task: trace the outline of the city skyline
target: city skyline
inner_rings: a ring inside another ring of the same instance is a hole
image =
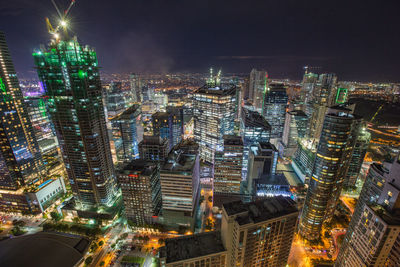
[[[35,6],[25,0],[0,5],[1,18],[21,17],[15,24],[10,18],[6,27],[20,27],[29,22],[30,34],[35,34],[39,23],[29,15],[40,16],[45,27],[35,36],[20,31],[20,40],[15,39],[15,30],[0,32],[0,266],[57,266],[226,267],[397,266],[400,258],[400,83],[390,83],[387,77],[394,76],[398,57],[396,37],[386,38],[393,28],[391,3],[373,5],[376,16],[352,10],[368,10],[370,3],[355,4],[299,2],[236,1],[168,2],[156,0],[111,3],[76,0],[39,0]],[[15,70],[27,71],[22,50],[29,52],[36,78],[21,78]],[[346,77],[360,74],[383,78],[383,83],[349,82]],[[354,45],[365,37],[370,42]],[[12,58],[11,50],[17,51],[17,58]],[[39,45],[43,35],[47,44]],[[392,41],[383,45],[375,41]],[[20,248],[29,248],[22,254]]]
[[[296,3],[285,1],[279,3],[266,3],[254,1],[245,6],[240,1],[211,3],[207,1],[192,3],[179,2],[174,4],[157,1],[114,3],[108,0],[99,5],[95,5],[89,1],[77,1],[70,18],[74,34],[79,35],[83,42],[95,47],[99,57],[99,64],[105,72],[202,72],[209,66],[223,67],[224,72],[235,73],[247,73],[254,67],[268,70],[270,77],[300,79],[305,65],[316,66],[319,72],[332,72],[346,80],[399,82],[396,71],[399,67],[400,53],[397,49],[400,39],[396,32],[395,11],[399,5],[393,1],[384,4],[370,1],[335,2],[335,5],[322,5],[318,2]],[[0,6],[2,30],[7,34],[9,42],[15,44],[10,48],[13,59],[21,77],[34,77],[33,62],[29,54],[41,44],[47,44],[48,37],[45,28],[44,17],[49,16],[52,20],[56,15],[50,1],[42,0],[33,2],[21,0],[4,3]],[[68,1],[59,1],[60,8],[66,6]],[[369,16],[367,11],[374,11],[374,16]]]

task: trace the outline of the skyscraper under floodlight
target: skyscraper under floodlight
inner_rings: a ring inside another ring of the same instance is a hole
[[[49,98],[49,112],[53,121],[60,144],[71,187],[76,201],[86,207],[112,204],[116,194],[116,181],[110,149],[109,138],[107,134],[106,123],[102,100],[102,91],[96,52],[88,46],[81,45],[76,38],[70,38],[65,34],[61,38],[57,38],[50,43],[48,47],[34,53],[33,55],[39,78],[43,84],[45,91]]]

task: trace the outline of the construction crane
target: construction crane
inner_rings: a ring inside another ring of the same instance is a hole
[[[67,17],[72,7],[75,3],[75,0],[71,0],[71,2],[66,10],[62,13],[56,4],[54,0],[51,0],[58,14],[60,20],[59,21],[58,25],[54,28],[50,22],[49,18],[47,16],[45,19],[48,32],[53,35],[57,42],[60,38],[60,32],[59,34],[60,29],[63,29],[65,37],[66,35],[67,37],[67,30],[68,24]]]
[[[378,109],[371,119],[370,122],[371,124],[373,122],[375,118],[383,107],[384,105],[383,103]]]

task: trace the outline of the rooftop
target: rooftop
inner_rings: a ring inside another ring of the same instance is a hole
[[[277,151],[276,147],[272,144],[269,142],[261,142],[260,141],[259,146],[261,149],[262,150],[270,150]]]
[[[163,165],[161,169],[161,171],[172,171],[183,172],[192,171],[195,165],[197,157],[197,154],[193,154],[187,153],[180,149],[176,150],[172,150],[169,154],[168,157]]]
[[[133,172],[142,174],[143,175],[150,175],[152,171],[156,165],[155,163],[151,162],[141,159],[136,159],[124,164],[120,167],[122,168],[118,169],[118,173],[124,174],[122,173],[128,174]]]
[[[251,223],[257,223],[298,212],[296,204],[291,198],[287,197],[279,196],[270,198],[264,199],[248,203],[244,203],[240,201],[237,201],[223,204],[223,207],[226,212],[228,216],[237,216],[235,219],[239,225],[243,225]]]
[[[224,135],[223,140],[224,138],[224,145],[242,145],[243,147],[243,141],[241,137],[240,136],[230,135]]]
[[[112,121],[115,121],[123,119],[129,119],[131,115],[133,115],[137,116],[141,114],[141,109],[139,104],[134,104],[127,109],[112,119]]]
[[[289,111],[287,112],[291,115],[303,117],[307,117],[307,115],[303,112],[305,111],[299,110],[291,110],[293,111]]]
[[[209,86],[205,85],[204,86],[196,90],[195,90],[194,94],[206,94],[211,95],[222,96],[235,95],[237,90],[236,86],[232,85],[223,85],[220,87],[210,88]]]
[[[169,139],[165,138],[164,139],[159,136],[155,136],[143,135],[143,139],[140,143],[140,144],[151,145],[164,145],[168,140]]]
[[[252,111],[246,108],[242,108],[242,119],[245,125],[245,127],[261,127],[266,129],[267,130],[271,130],[271,126],[270,125],[264,117],[259,113],[255,111]]]
[[[90,241],[80,236],[66,234],[46,232],[41,232],[30,235],[26,235],[5,240],[0,242],[0,252],[1,266],[5,267],[26,266],[32,266],[51,267],[55,266],[62,267],[68,267],[75,266],[83,257],[90,243]]]
[[[226,251],[222,243],[219,231],[215,231],[211,232],[208,232],[187,236],[180,237],[166,240],[165,245],[160,251],[160,257],[166,258],[166,263],[170,263],[179,261],[201,257],[208,255],[219,253]]]
[[[289,186],[289,184],[284,174],[280,173],[272,175],[266,174],[262,174],[259,179],[256,179],[254,180],[257,186],[259,184],[272,185],[285,185]]]

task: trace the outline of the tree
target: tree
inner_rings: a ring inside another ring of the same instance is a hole
[[[50,212],[50,215],[53,220],[57,222],[57,221],[61,220],[61,216],[58,212],[54,211]]]
[[[91,250],[91,252],[95,252],[96,251],[98,247],[97,243],[93,243],[90,248]]]
[[[85,263],[86,265],[90,265],[92,263],[93,259],[93,258],[94,257],[90,256],[85,259]]]

